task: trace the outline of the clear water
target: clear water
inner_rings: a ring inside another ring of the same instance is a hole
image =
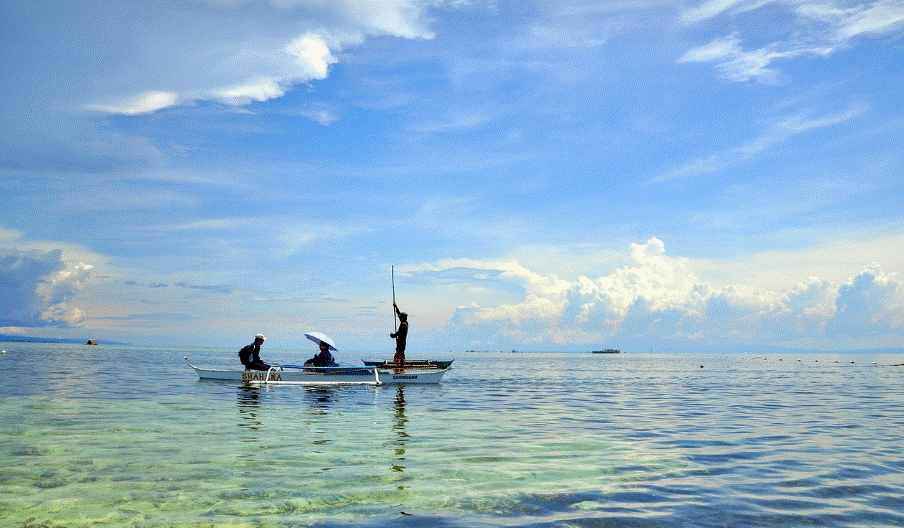
[[[200,381],[181,357],[202,365],[235,365],[235,350],[4,343],[0,364],[6,382],[0,389],[0,527],[339,526],[540,527],[904,526],[904,355],[633,355],[468,353],[435,355],[456,359],[441,385],[319,388],[279,387],[251,389],[234,382]],[[264,359],[293,363],[307,352],[265,350]],[[340,358],[350,363],[377,353]]]

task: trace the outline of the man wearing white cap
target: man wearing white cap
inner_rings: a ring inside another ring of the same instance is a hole
[[[246,371],[255,370],[260,370],[264,371],[268,370],[271,366],[262,362],[259,356],[260,348],[266,338],[261,334],[257,334],[253,343],[242,348],[239,352],[239,359],[244,366]]]

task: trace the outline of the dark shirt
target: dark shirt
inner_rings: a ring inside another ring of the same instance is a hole
[[[335,365],[334,359],[328,350],[322,350],[316,355],[312,358],[305,362],[305,366],[309,366],[324,367],[331,366]]]
[[[246,366],[253,363],[262,363],[259,356],[260,346],[255,343],[252,343],[242,348],[239,352],[239,357],[242,364]]]
[[[404,351],[406,347],[406,343],[408,330],[409,326],[407,320],[400,322],[398,329],[395,334],[391,334],[391,337],[395,338],[397,343],[395,348],[399,351]]]

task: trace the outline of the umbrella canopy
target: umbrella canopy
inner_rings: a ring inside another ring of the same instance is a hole
[[[311,332],[309,333],[303,334],[310,340],[318,344],[323,343],[328,345],[330,350],[338,351],[334,344],[332,338],[322,333],[316,332]]]

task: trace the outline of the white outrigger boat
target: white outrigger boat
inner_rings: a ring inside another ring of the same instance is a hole
[[[234,381],[239,381],[254,385],[372,385],[395,384],[437,384],[445,373],[447,369],[425,369],[421,368],[385,369],[374,366],[334,367],[275,366],[266,371],[246,371],[242,369],[218,369],[204,368],[188,363],[196,372],[200,379]]]
[[[371,385],[394,384],[437,384],[446,372],[446,368],[425,365],[399,368],[388,368],[383,365],[355,366],[338,366],[274,365],[265,371],[237,369],[215,369],[199,367],[191,364],[185,356],[187,364],[195,370],[200,379],[232,381],[239,381],[252,385]],[[337,350],[330,337],[317,331],[304,334],[308,339],[321,345],[321,351],[325,352],[322,345],[328,345],[328,350]]]

